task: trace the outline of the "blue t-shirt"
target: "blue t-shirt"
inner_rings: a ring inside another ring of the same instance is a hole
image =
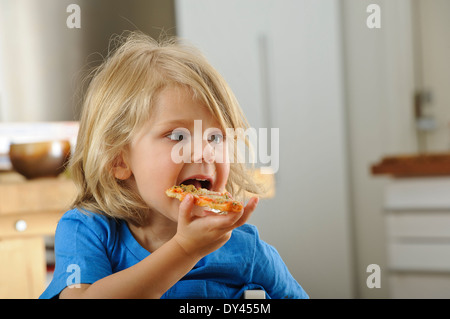
[[[194,268],[164,294],[161,298],[240,298],[245,290],[252,289],[261,289],[265,290],[267,298],[308,298],[307,294],[292,276],[276,250],[271,246],[260,240],[256,227],[247,224],[233,230],[232,235],[228,242],[222,247],[201,259]],[[137,242],[124,221],[119,221],[94,213],[84,214],[76,208],[65,213],[58,223],[55,238],[55,255],[56,261],[54,274],[51,283],[39,298],[53,298],[58,297],[61,291],[69,285],[79,283],[91,284],[105,277],[130,267],[146,258],[150,253]]]

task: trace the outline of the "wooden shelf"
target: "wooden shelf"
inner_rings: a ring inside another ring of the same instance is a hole
[[[391,156],[385,157],[377,164],[372,165],[371,169],[372,175],[390,175],[396,177],[410,177],[433,176],[450,176],[450,153],[429,153],[431,154],[408,155]]]

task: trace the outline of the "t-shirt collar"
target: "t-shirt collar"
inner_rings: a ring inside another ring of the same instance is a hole
[[[121,226],[120,224],[121,231],[120,231],[122,239],[125,244],[130,251],[134,256],[140,260],[144,259],[150,255],[150,252],[141,246],[136,240],[132,234],[126,222],[125,221],[121,221]]]

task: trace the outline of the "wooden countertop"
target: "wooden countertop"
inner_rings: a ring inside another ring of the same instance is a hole
[[[427,154],[421,154],[413,155],[415,154],[406,155],[388,156],[381,159],[381,161],[371,166],[371,173],[374,175],[390,175],[396,177],[414,177],[437,176],[450,176],[450,153],[429,153]]]

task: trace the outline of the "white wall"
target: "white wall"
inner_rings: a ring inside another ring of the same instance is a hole
[[[348,197],[343,78],[339,6],[337,1],[242,0],[222,1],[194,0],[187,1],[179,0],[176,4],[177,30],[180,35],[199,47],[230,84],[253,127],[280,127],[280,168],[276,175],[277,193],[275,199],[263,201],[251,220],[260,230],[262,238],[277,248],[294,276],[313,298],[344,298],[353,297],[353,275],[350,239],[350,221]]]
[[[1,106],[0,121],[37,121],[70,120],[74,118],[73,102],[76,98],[75,94],[78,77],[83,60],[81,47],[82,43],[81,30],[67,29],[66,20],[68,14],[66,8],[71,0],[56,1],[50,0],[20,0],[14,1],[0,0],[0,46],[1,50],[0,63],[0,102]]]
[[[418,72],[420,76],[417,78],[417,87],[424,90],[429,90],[432,95],[432,99],[426,111],[436,122],[436,129],[425,134],[425,151],[432,152],[448,152],[450,149],[450,92],[449,88],[450,78],[450,65],[449,61],[450,51],[450,1],[446,0],[415,0],[418,21],[415,25],[416,39],[420,46],[417,51],[418,55]]]

